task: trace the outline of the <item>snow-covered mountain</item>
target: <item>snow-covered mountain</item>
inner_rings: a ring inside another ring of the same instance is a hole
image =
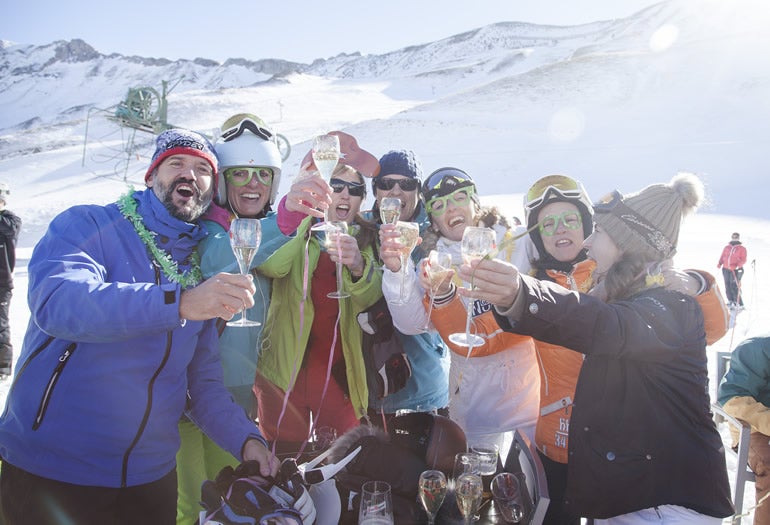
[[[103,55],[80,39],[37,46],[0,41],[0,178],[11,184],[10,207],[24,219],[11,312],[12,337],[17,356],[30,314],[25,301],[28,278],[26,266],[33,247],[54,215],[72,204],[112,202],[131,183],[140,187],[152,152],[152,134],[123,128],[108,118],[130,88],[148,86],[161,91],[162,80],[169,81],[168,122],[209,132],[234,113],[246,111],[260,115],[292,141],[292,153],[284,165],[282,192],[288,187],[314,133],[341,128],[353,133],[363,147],[379,155],[394,147],[415,149],[427,173],[446,164],[464,168],[475,178],[484,201],[520,217],[520,196],[536,178],[559,171],[581,179],[595,198],[612,189],[632,192],[650,183],[668,181],[679,169],[698,172],[708,184],[712,204],[684,223],[676,262],[678,266],[703,268],[714,272],[719,253],[733,231],[740,231],[751,260],[743,281],[748,307],[731,331],[709,351],[712,392],[716,379],[714,351],[731,350],[745,335],[763,332],[770,322],[769,276],[770,238],[767,144],[770,137],[770,11],[763,0],[667,0],[627,18],[566,27],[503,22],[438,41],[377,55],[345,54],[301,64],[269,59],[250,61],[234,57],[222,63],[204,59],[170,61],[162,58]],[[0,407],[4,402],[10,382],[0,382]],[[745,508],[754,502],[750,485]]]
[[[103,55],[80,39],[39,46],[0,43],[0,178],[9,179],[32,229],[41,229],[59,208],[85,200],[108,201],[123,190],[124,179],[139,185],[152,149],[152,134],[123,129],[107,118],[132,87],[151,87],[160,93],[162,81],[168,81],[168,123],[210,132],[232,113],[247,111],[259,114],[293,142],[293,151],[283,171],[294,174],[313,134],[331,129],[345,129],[355,134],[364,147],[379,155],[392,148],[414,148],[428,172],[444,165],[457,165],[475,176],[482,194],[523,193],[531,181],[547,173],[562,172],[581,179],[596,198],[615,187],[626,192],[669,178],[679,169],[698,172],[709,186],[712,203],[708,212],[766,217],[764,181],[768,174],[765,145],[770,134],[770,33],[770,12],[760,0],[667,0],[627,18],[566,27],[501,22],[438,41],[377,55],[344,54],[303,64],[270,59],[255,61],[233,58],[221,63],[203,58],[181,60]],[[40,210],[34,201],[42,191],[59,195],[61,206]],[[94,191],[72,192],[84,171],[93,174]]]

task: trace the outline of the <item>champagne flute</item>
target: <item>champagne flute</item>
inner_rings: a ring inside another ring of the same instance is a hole
[[[405,282],[407,277],[409,256],[416,246],[419,236],[419,224],[412,222],[406,222],[398,221],[395,226],[399,236],[398,240],[402,247],[399,255],[401,263],[401,277],[399,299],[392,302],[397,305],[404,304],[406,300],[405,293]]]
[[[379,213],[382,224],[396,224],[399,220],[401,209],[401,200],[398,198],[390,197],[382,198],[379,204]]]
[[[447,479],[443,472],[436,470],[427,470],[421,473],[418,483],[420,500],[428,515],[429,521],[429,525],[433,525],[435,520],[436,515],[444,500],[447,490]]]
[[[470,525],[475,520],[475,516],[479,509],[482,497],[482,482],[481,477],[477,474],[466,473],[460,475],[455,482],[455,487],[456,501],[459,509],[464,519],[464,525]]]
[[[462,254],[465,261],[468,262],[474,258],[482,258],[494,250],[496,245],[496,233],[492,228],[476,227],[467,227],[463,233],[462,242]],[[472,347],[479,346],[484,343],[484,339],[475,334],[471,334],[471,326],[474,300],[468,297],[466,327],[464,333],[454,333],[449,335],[449,340],[456,345],[466,347]],[[471,281],[471,289],[473,289],[473,284]]]
[[[430,327],[430,317],[432,312],[434,299],[439,287],[445,282],[452,277],[454,271],[452,268],[452,258],[450,253],[432,250],[429,255],[426,267],[430,283],[429,297],[430,299],[426,323],[422,328],[422,332],[428,332]]]
[[[340,158],[340,148],[339,137],[335,135],[327,134],[314,137],[312,149],[312,155],[315,166],[322,177],[328,182]],[[324,210],[324,221],[313,225],[310,230],[317,231],[327,230],[328,210]]]
[[[245,275],[249,273],[250,265],[259,247],[261,240],[261,225],[258,219],[244,218],[237,218],[232,221],[229,230],[229,237],[232,250],[238,263],[241,274]],[[227,322],[227,326],[237,326],[241,327],[258,326],[262,324],[258,321],[246,319],[246,310],[244,306],[240,320],[236,321],[232,320]]]
[[[340,250],[339,240],[341,235],[348,233],[348,224],[344,221],[330,221],[326,223],[325,234],[325,243],[327,247],[336,246],[338,254],[338,259],[336,263],[336,269],[337,291],[328,293],[326,297],[340,299],[350,297],[350,294],[344,291],[342,278],[343,266],[339,258]]]

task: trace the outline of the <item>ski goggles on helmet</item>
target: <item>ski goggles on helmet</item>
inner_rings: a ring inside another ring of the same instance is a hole
[[[537,208],[554,195],[569,199],[574,199],[579,198],[583,195],[584,191],[581,184],[569,177],[561,175],[554,175],[543,177],[530,187],[525,196],[524,209],[531,210]]]
[[[238,187],[247,186],[255,175],[258,181],[264,185],[269,186],[272,184],[273,176],[273,171],[271,168],[261,167],[232,167],[224,170],[224,176],[228,183]]]
[[[232,140],[240,136],[247,130],[265,140],[272,140],[273,134],[263,123],[247,117],[242,120],[237,124],[221,132],[221,140],[225,142]]]
[[[558,231],[560,223],[569,230],[574,230],[579,229],[582,225],[582,221],[580,213],[576,211],[566,211],[560,214],[546,215],[540,222],[538,226],[540,233],[547,236],[552,236]]]
[[[452,193],[458,189],[464,187],[473,187],[475,192],[475,184],[472,178],[466,173],[459,169],[449,167],[445,168],[441,168],[433,172],[426,180],[422,187],[423,197],[428,202],[438,196],[445,196]]]
[[[401,190],[406,192],[411,191],[415,191],[419,185],[419,180],[414,178],[403,178],[402,179],[377,177],[374,182],[376,188],[385,191],[391,191],[397,184]]]
[[[475,193],[472,186],[467,186],[454,191],[448,195],[435,197],[429,200],[426,204],[427,211],[433,216],[439,216],[446,212],[450,201],[457,206],[466,207],[473,201],[473,197]]]
[[[644,239],[646,243],[666,258],[673,256],[676,250],[676,248],[666,236],[659,229],[640,214],[625,204],[624,199],[621,193],[615,190],[593,205],[595,214],[611,214],[618,219],[628,228],[634,231]]]
[[[356,182],[347,181],[337,178],[332,178],[329,183],[335,193],[341,193],[345,187],[347,187],[349,195],[355,197],[363,197],[365,194],[365,184]]]

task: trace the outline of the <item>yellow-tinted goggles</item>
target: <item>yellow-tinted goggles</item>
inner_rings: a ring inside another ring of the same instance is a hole
[[[271,168],[261,167],[233,167],[225,170],[224,175],[228,183],[240,188],[248,184],[255,175],[258,181],[263,184],[269,186],[272,184],[273,176],[273,171]]]
[[[526,209],[531,210],[539,206],[553,193],[569,198],[579,198],[582,193],[582,189],[579,183],[573,179],[569,177],[561,175],[554,175],[541,178],[527,192],[524,205]]]

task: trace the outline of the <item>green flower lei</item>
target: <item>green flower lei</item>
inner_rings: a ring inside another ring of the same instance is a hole
[[[169,281],[179,284],[185,289],[196,286],[203,280],[198,253],[194,250],[190,270],[180,273],[177,262],[171,259],[169,254],[157,246],[153,234],[144,226],[143,221],[137,212],[137,201],[132,197],[133,187],[129,192],[118,199],[117,205],[123,216],[131,222],[138,235],[148,249],[150,253]]]

